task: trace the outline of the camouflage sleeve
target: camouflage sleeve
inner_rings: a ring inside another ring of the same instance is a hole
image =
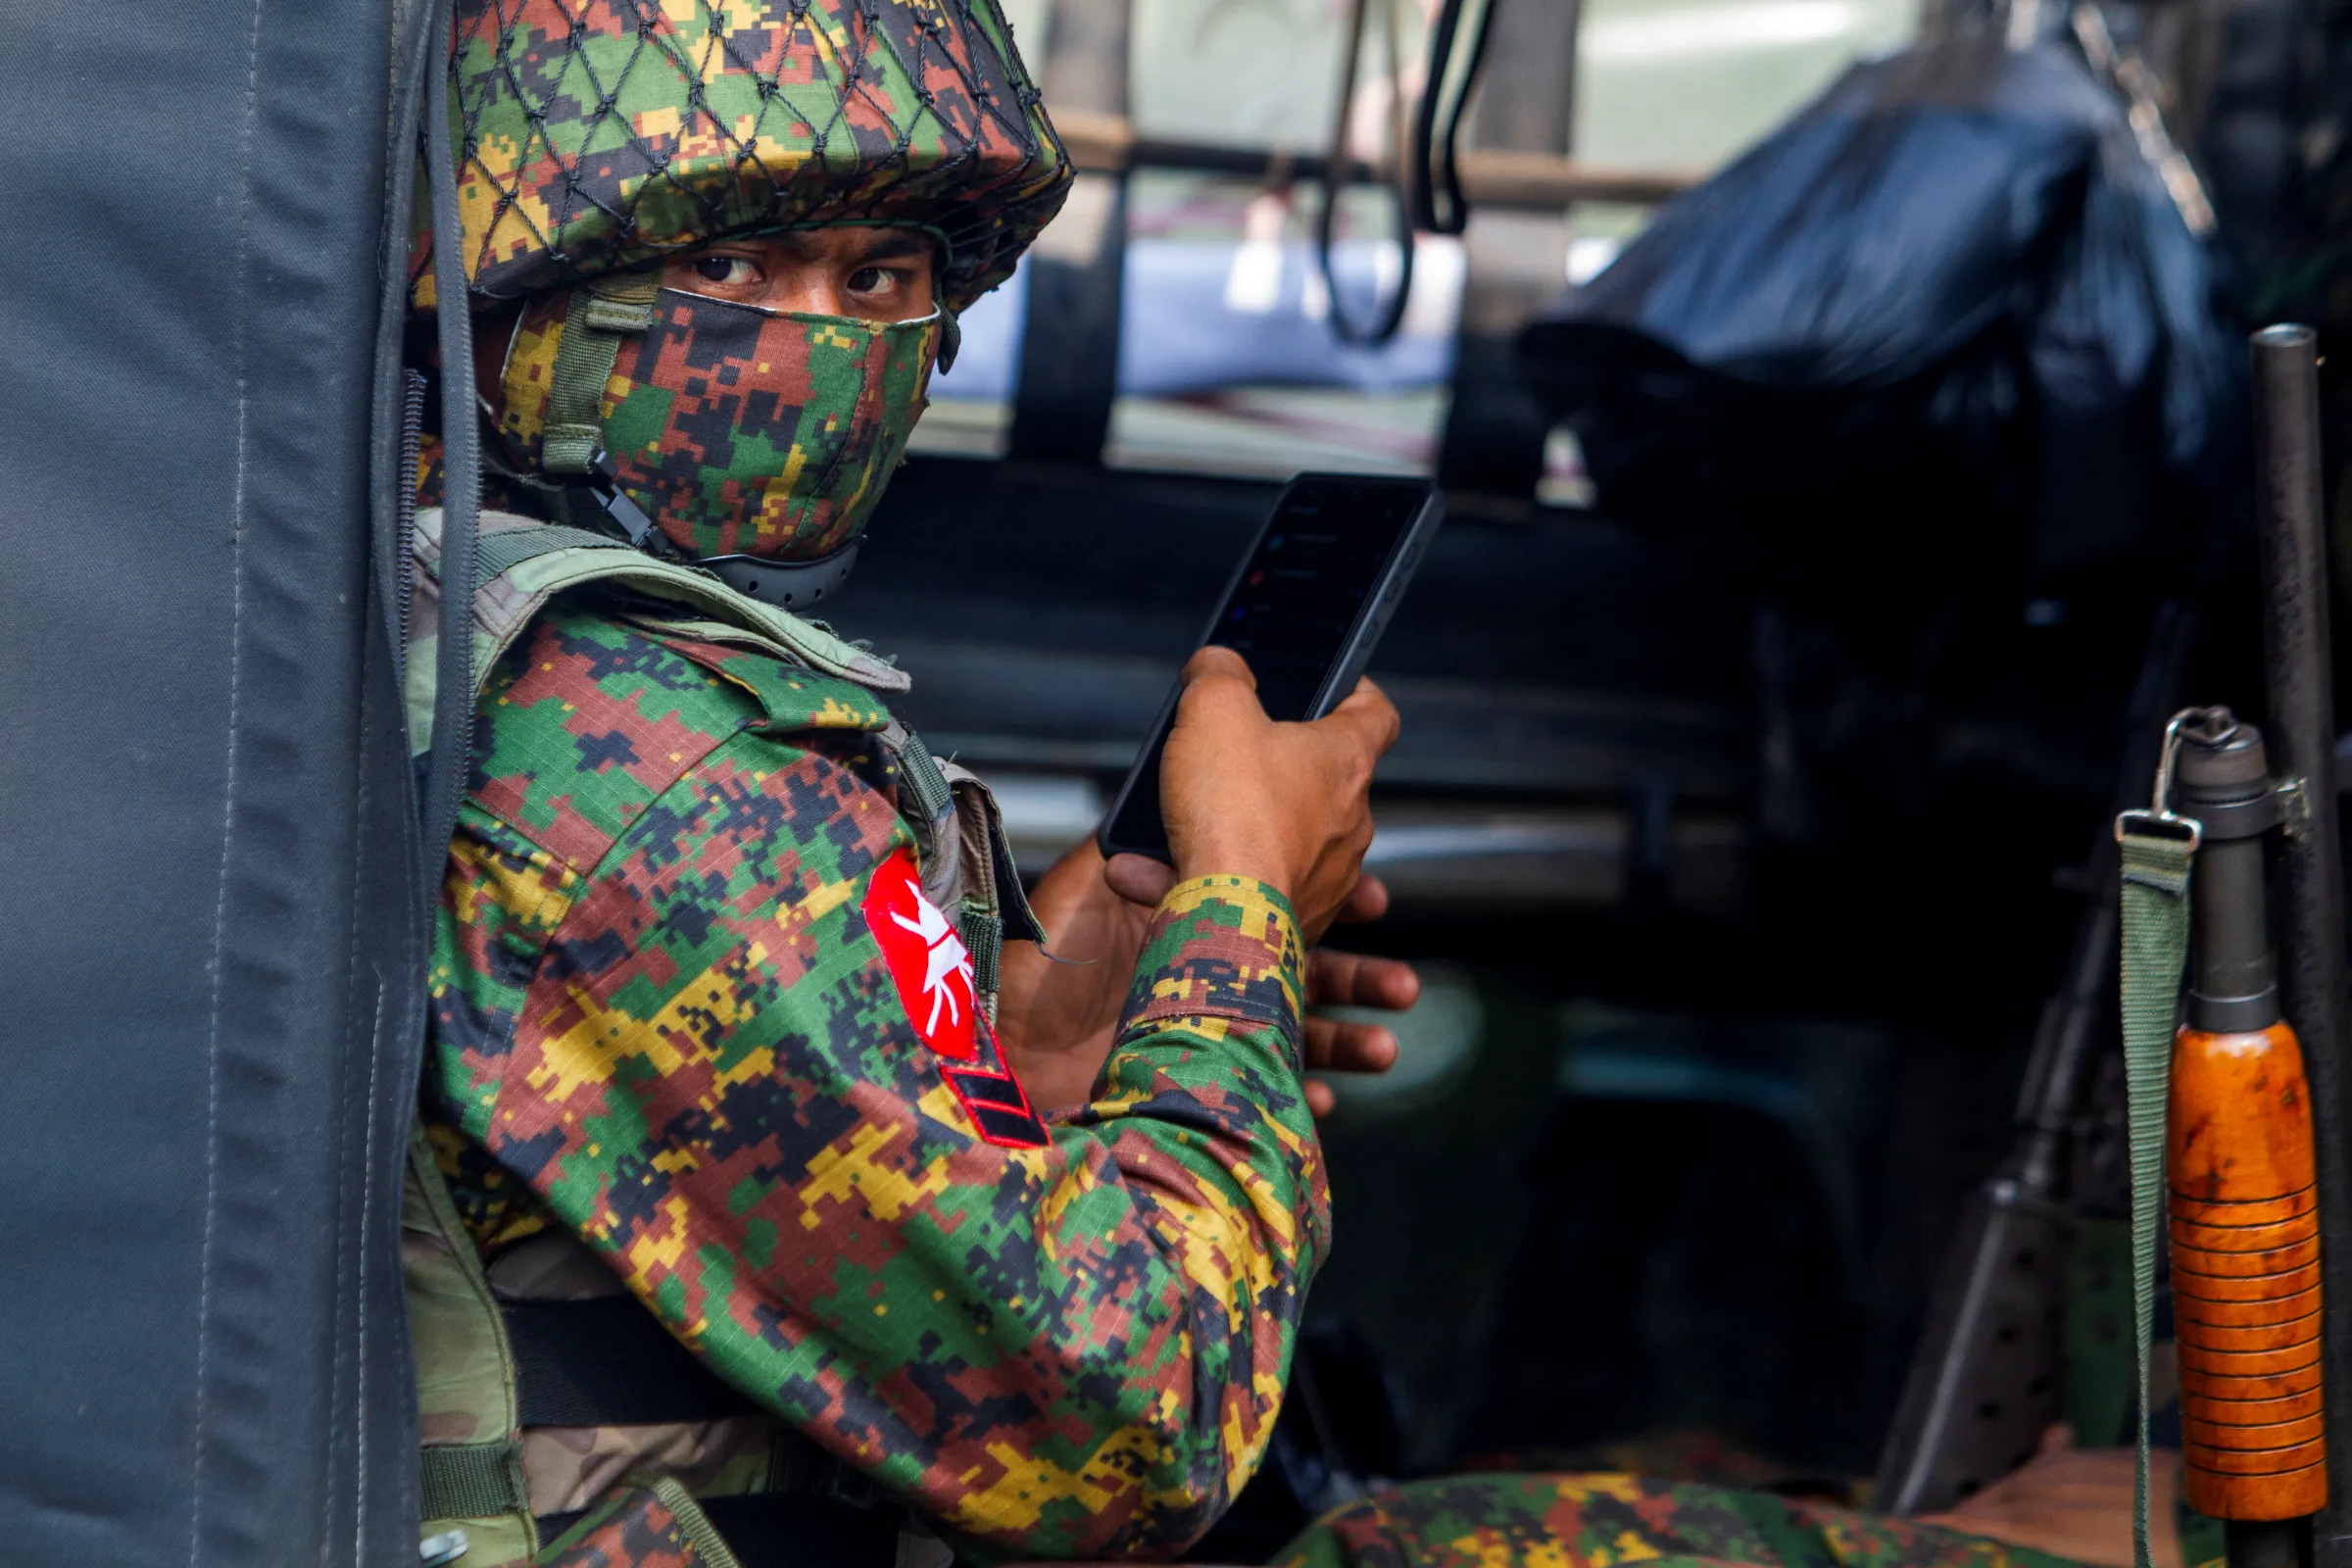
[[[909,882],[907,830],[871,779],[866,736],[780,737],[751,729],[727,739],[651,800],[613,813],[611,846],[584,870],[542,843],[596,809],[578,774],[498,811],[468,805],[443,917],[436,1053],[444,1111],[611,1263],[642,1299],[720,1375],[982,1548],[1043,1556],[1170,1555],[1206,1529],[1253,1468],[1271,1432],[1304,1289],[1323,1250],[1327,1210],[1320,1156],[1297,1077],[1300,944],[1287,905],[1254,882],[1210,878],[1180,885],[1159,910],[1101,1099],[1050,1135],[1030,1113],[982,1022],[967,1059],[932,1044],[942,1002],[910,986],[892,954],[941,950],[912,917],[889,954],[877,934]],[[526,832],[538,797],[551,826]]]

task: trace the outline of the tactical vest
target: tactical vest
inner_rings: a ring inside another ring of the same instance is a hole
[[[581,1242],[552,1230],[518,1244],[485,1266],[454,1204],[421,1122],[413,1136],[402,1202],[404,1262],[418,1379],[421,1448],[423,1568],[507,1568],[542,1560],[543,1536],[614,1524],[582,1558],[624,1568],[637,1559],[610,1548],[633,1531],[659,1546],[643,1560],[760,1568],[766,1557],[735,1552],[724,1538],[771,1544],[799,1568],[945,1568],[950,1548],[903,1518],[869,1482],[716,1378],[660,1324]],[[498,512],[481,514],[472,605],[474,699],[501,658],[556,596],[595,587],[628,592],[631,621],[703,641],[738,646],[885,694],[907,690],[906,674],[819,626],[737,593],[706,570],[653,558],[608,536]],[[926,897],[957,918],[983,1011],[994,1021],[1003,940],[1038,937],[990,792],[968,771],[936,761],[912,731],[896,720],[876,738],[895,758]],[[422,759],[433,725],[440,513],[434,508],[416,517],[404,621],[412,754]]]

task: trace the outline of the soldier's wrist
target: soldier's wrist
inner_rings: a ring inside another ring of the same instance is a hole
[[[1256,882],[1288,899],[1291,871],[1278,850],[1246,834],[1221,835],[1198,845],[1177,845],[1173,865],[1178,882],[1190,882],[1203,877],[1230,878]]]

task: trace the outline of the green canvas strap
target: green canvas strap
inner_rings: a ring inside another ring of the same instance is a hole
[[[2152,1345],[2155,1255],[2163,1202],[2165,1131],[2170,1065],[2180,983],[2185,965],[2191,840],[2126,832],[2122,837],[2122,998],[2132,1192],[2132,1236],[2138,1410],[2134,1524],[2136,1568],[2148,1568],[2149,1364]]]
[[[658,270],[637,270],[606,274],[577,287],[558,347],[550,382],[548,414],[542,444],[542,468],[550,474],[585,474],[604,442],[602,400],[623,337],[650,329],[661,282]]]
[[[521,1468],[519,1445],[509,1440],[489,1443],[427,1446],[420,1448],[421,1517],[427,1520],[471,1519],[528,1510],[527,1493]]]
[[[522,563],[564,549],[632,549],[624,540],[566,526],[551,525],[528,528],[511,528],[481,535],[476,546],[475,583],[477,588],[496,579]]]
[[[2135,1568],[2150,1568],[2148,1504],[2151,1378],[2156,1250],[2165,1190],[2164,1160],[2171,1059],[2188,946],[2190,866],[2201,837],[2199,825],[2169,810],[2173,763],[2183,714],[2176,714],[2165,733],[2151,809],[2125,811],[2116,821],[2120,850],[2121,1003],[2127,1092],[2132,1205],[2132,1285],[2137,1403],[2133,1532]]]
[[[739,1568],[739,1560],[683,1483],[673,1476],[659,1472],[639,1474],[630,1478],[633,1483],[648,1487],[670,1512],[678,1532],[690,1542],[706,1568]]]
[[[900,762],[917,803],[927,818],[936,821],[946,818],[953,803],[948,781],[928,748],[914,732],[904,729],[898,750]]]
[[[968,902],[957,917],[957,932],[972,961],[975,991],[992,995],[1000,989],[1004,923],[992,907],[975,907]]]

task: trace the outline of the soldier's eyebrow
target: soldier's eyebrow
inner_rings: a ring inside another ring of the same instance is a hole
[[[937,261],[937,245],[931,236],[919,229],[875,226],[876,231],[859,243],[854,265],[863,265],[917,256]],[[826,253],[820,229],[784,230],[767,238],[790,261],[803,264],[819,261]]]
[[[935,244],[929,236],[916,229],[885,229],[865,243],[859,254],[860,261],[867,263],[910,257],[932,257],[935,253]]]

